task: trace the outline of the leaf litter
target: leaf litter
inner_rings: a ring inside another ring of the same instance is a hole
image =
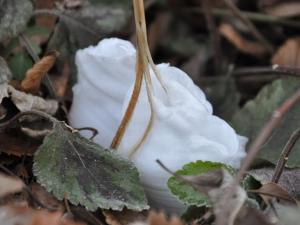
[[[170,218],[165,212],[158,213],[153,211],[133,212],[130,208],[138,211],[147,208],[146,198],[139,182],[137,171],[132,164],[86,139],[59,120],[67,121],[67,115],[71,100],[71,85],[75,80],[74,54],[76,50],[94,44],[104,37],[115,35],[133,41],[131,1],[71,0],[56,4],[51,0],[46,1],[36,0],[37,4],[27,1],[20,2],[4,0],[0,2],[0,42],[0,66],[1,126],[0,137],[1,203],[0,214],[1,224],[8,225],[22,224],[26,225],[43,224],[58,225],[93,224],[140,224],[177,225],[185,224],[189,219]],[[211,99],[217,115],[231,120],[231,124],[241,133],[250,137],[249,147],[276,109],[299,89],[299,5],[298,1],[266,0],[256,3],[246,3],[240,0],[233,7],[225,1],[221,4],[188,2],[173,1],[145,1],[147,20],[152,41],[150,45],[154,61],[167,61],[175,65],[192,71],[192,77],[206,92]],[[246,172],[253,177],[236,183],[236,171],[229,173],[221,167],[207,172],[205,162],[193,175],[170,178],[174,184],[170,189],[176,194],[185,186],[185,196],[179,196],[187,206],[198,205],[190,219],[193,224],[297,224],[299,220],[299,209],[294,202],[299,200],[299,142],[295,143],[288,156],[282,155],[283,149],[293,132],[299,128],[299,102],[283,115],[282,121],[262,146],[251,169]],[[39,74],[37,82],[29,83],[33,94],[24,93],[20,83],[39,57],[45,55],[50,50],[57,50],[62,54],[48,71],[51,80],[59,80],[53,83],[58,98],[50,94],[48,77],[43,77],[46,70]],[[55,120],[53,128],[49,121],[30,115],[20,117],[14,121],[16,115],[25,114],[30,110],[44,111]],[[217,54],[221,55],[220,68],[214,68],[212,63]],[[277,182],[272,182],[276,167],[281,165]],[[262,41],[275,47],[275,53],[266,49]],[[210,19],[204,18],[203,9],[212,11]],[[216,36],[215,31],[223,35],[217,44],[212,38]],[[249,25],[248,20],[255,22],[254,30]],[[221,54],[214,52],[219,44]],[[220,28],[214,30],[206,29],[214,26]],[[195,196],[201,196],[201,205]],[[279,64],[276,68],[269,64]],[[186,164],[181,171],[187,169]]]

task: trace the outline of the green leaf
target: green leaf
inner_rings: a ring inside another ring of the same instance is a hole
[[[269,85],[265,86],[260,92],[254,100],[247,102],[243,108],[234,115],[231,125],[236,129],[239,134],[249,137],[250,141],[255,138],[264,125],[271,117],[273,112],[287,99],[300,87],[300,79],[296,78],[284,78],[275,81]],[[290,135],[300,126],[300,104],[297,104],[285,115],[283,120],[279,127],[274,130],[271,136],[264,145],[258,156],[258,158],[266,160],[274,164],[276,164],[279,158],[281,152]],[[287,163],[289,167],[300,167],[300,142],[297,142],[291,154]]]
[[[84,205],[89,210],[96,210],[98,207],[106,209],[121,210],[125,207],[133,210],[140,211],[148,208],[147,201],[142,187],[139,182],[139,177],[138,172],[134,165],[116,154],[110,150],[106,150],[93,142],[81,136],[76,132],[70,132],[63,122],[55,122],[52,132],[46,136],[43,143],[39,148],[34,157],[33,171],[39,183],[43,185],[48,191],[53,193],[57,198],[61,200],[66,196],[71,203]]]
[[[208,197],[204,194],[195,189],[190,185],[178,180],[173,175],[168,181],[168,186],[172,193],[176,196],[184,203],[189,205],[193,205],[199,207],[204,206],[208,207],[212,205]],[[209,172],[215,170],[223,168],[228,170],[232,173],[234,173],[234,169],[224,164],[215,162],[205,161],[198,161],[190,163],[183,166],[183,169],[176,172],[176,174],[184,176],[197,175]]]
[[[24,29],[26,25],[28,20],[29,20],[33,11],[33,6],[31,1],[29,0],[21,0],[23,1],[15,0],[4,0],[0,1],[0,41],[16,36],[18,33]]]
[[[13,74],[13,77],[18,80],[22,80],[25,76],[27,70],[31,68],[33,66],[33,62],[32,61],[28,55],[24,53],[18,53],[18,54],[13,56],[10,58],[8,63],[11,70]]]

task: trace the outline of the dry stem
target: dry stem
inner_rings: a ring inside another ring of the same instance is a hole
[[[261,147],[270,136],[275,128],[279,125],[283,118],[286,113],[299,101],[300,101],[300,89],[298,89],[294,94],[285,101],[284,101],[282,105],[274,111],[272,116],[268,122],[265,125],[252,143],[248,151],[248,153],[243,162],[237,176],[237,182],[239,182],[247,170],[250,166],[257,154],[261,148]]]
[[[298,139],[300,138],[300,128],[299,128],[293,132],[285,146],[281,154],[278,162],[276,166],[274,174],[271,181],[277,183],[279,180],[282,174],[286,164],[288,160],[289,155],[291,152]]]
[[[145,140],[151,129],[153,124],[154,116],[155,112],[153,104],[152,95],[152,85],[149,64],[152,69],[158,80],[162,83],[160,76],[152,59],[148,45],[147,38],[146,25],[143,0],[133,0],[137,39],[137,49],[136,72],[136,78],[134,87],[132,95],[124,116],[115,135],[111,144],[111,148],[116,149],[118,148],[125,133],[128,125],[132,117],[140,92],[143,79],[145,81],[149,104],[150,106],[150,118],[146,128],[141,138],[133,148],[129,154],[130,159]]]

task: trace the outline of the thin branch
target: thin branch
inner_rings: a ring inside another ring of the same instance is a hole
[[[20,35],[19,35],[21,43],[23,44],[27,51],[31,56],[35,62],[36,64],[40,59],[38,55],[34,50],[32,47],[30,42],[24,33],[20,33]],[[55,90],[51,81],[48,74],[46,73],[44,77],[43,81],[47,88],[49,92],[50,97],[56,99],[57,99],[57,96]]]
[[[285,146],[281,154],[278,162],[277,163],[274,174],[273,173],[272,182],[273,182],[277,183],[279,180],[282,174],[286,164],[288,160],[289,155],[291,152],[297,141],[299,140],[300,136],[300,128],[299,128],[293,132]]]
[[[250,67],[238,68],[233,71],[233,76],[239,77],[255,75],[263,75],[261,74],[268,75],[286,75],[291,76],[300,77],[300,68],[298,67],[285,66],[277,65],[272,65],[274,66],[258,67]]]
[[[30,111],[26,111],[18,113],[18,114],[11,118],[7,121],[0,124],[0,132],[7,128],[8,127],[14,122],[20,118],[24,116],[32,116],[32,115],[41,117],[47,119],[53,123],[57,120],[55,118],[51,116],[46,113],[45,113],[41,111],[34,110]]]
[[[300,29],[300,23],[296,21],[283,19],[283,18],[276,17],[269,15],[264,14],[245,11],[240,11],[243,16],[248,19],[255,22],[266,23],[271,24],[284,26],[297,29]],[[212,12],[213,14],[218,17],[228,17],[228,16],[232,17],[232,14],[230,10],[213,8]],[[204,14],[203,10],[194,8],[186,8],[181,11],[185,11],[199,13]]]
[[[239,182],[255,158],[262,146],[270,136],[275,128],[279,125],[283,118],[286,113],[299,101],[300,101],[300,87],[295,93],[281,104],[281,106],[274,111],[272,116],[268,122],[267,122],[259,133],[256,138],[252,143],[248,151],[247,155],[243,161],[240,169],[237,175],[237,182]]]
[[[274,51],[274,48],[270,42],[266,39],[264,37],[257,29],[251,21],[242,14],[242,13],[231,0],[223,0],[224,2],[227,6],[232,12],[234,16],[235,16],[246,25],[255,38],[264,45],[266,46],[267,50],[271,53],[275,52]]]
[[[80,131],[84,130],[88,130],[92,132],[92,136],[88,139],[93,140],[96,135],[98,135],[98,133],[99,133],[97,129],[92,127],[82,127],[80,128],[74,128],[75,130]]]

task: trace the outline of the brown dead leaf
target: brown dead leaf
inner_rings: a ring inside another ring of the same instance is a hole
[[[299,67],[300,65],[300,37],[295,37],[297,38],[291,38],[286,41],[276,52],[272,58],[271,62],[274,64],[289,66]]]
[[[147,219],[148,223],[146,224],[151,225],[184,225],[183,221],[177,217],[171,217],[169,220],[167,217],[164,213],[160,212],[150,211]]]
[[[59,54],[58,52],[54,51],[48,54],[41,59],[35,64],[34,64],[32,68],[27,71],[24,79],[21,83],[21,90],[27,92],[31,93],[35,93],[39,91],[42,80],[44,76],[51,68],[54,64]]]
[[[288,202],[296,204],[296,200],[283,188],[279,185],[275,183],[271,182],[266,184],[265,184],[261,187],[258,189],[254,190],[250,190],[249,192],[256,193],[260,195],[267,203],[270,198],[276,198],[282,200],[288,201]]]
[[[300,199],[300,169],[296,168],[297,169],[285,169],[282,174],[278,183],[278,184],[286,190],[292,198],[294,198],[298,200]],[[264,185],[270,182],[274,173],[274,169],[270,168],[260,168],[262,169],[257,169],[248,171],[249,174]]]
[[[64,209],[63,203],[57,200],[53,195],[46,191],[44,187],[37,183],[33,183],[28,187],[32,190],[31,191],[35,198],[39,200],[43,205],[47,206],[47,208],[52,209],[58,211],[63,211]]]
[[[184,225],[184,223],[180,218],[173,216],[169,219],[168,216],[162,212],[154,212],[156,211],[144,212],[140,213],[127,210],[123,210],[122,212],[110,211],[107,210],[103,211],[104,216],[105,214],[106,223],[110,225]]]
[[[40,144],[40,142],[29,138],[24,135],[17,135],[14,133],[1,132],[0,135],[0,152],[4,152],[9,155],[21,156],[25,155],[30,156],[32,156],[35,151],[36,151]]]
[[[0,174],[0,197],[4,197],[5,195],[12,194],[18,192],[19,192],[23,189],[24,185],[24,183],[19,179],[9,176],[5,175],[1,173]]]
[[[145,222],[147,217],[147,213],[145,212],[136,212],[128,210],[124,209],[126,210],[120,211],[122,212],[108,210],[104,210],[102,211],[105,217],[105,220],[107,224],[112,225],[125,225],[132,224],[136,222]]]
[[[6,97],[10,98],[12,101],[21,112],[25,111],[36,110],[45,112],[51,115],[55,114],[58,108],[58,102],[55,100],[46,100],[38,96],[36,96],[22,92],[17,90],[13,87],[9,85],[4,83],[5,84],[0,84],[0,102],[2,102],[3,98]]]
[[[0,217],[1,225],[83,225],[85,224],[75,222],[70,220],[64,219],[63,216],[62,212],[55,212],[51,213],[44,210],[35,210],[30,208],[24,207],[12,207],[6,206],[8,207],[1,207],[0,210]]]
[[[255,56],[261,56],[267,53],[268,51],[266,47],[259,43],[253,41],[247,40],[240,35],[231,24],[226,23],[222,23],[219,27],[219,31],[221,35],[222,35],[229,41],[238,49],[242,52],[246,54],[249,54]]]
[[[283,2],[279,4],[266,8],[265,7],[265,11],[266,13],[276,17],[290,17],[299,16],[300,14],[300,2],[293,1],[295,2]]]

